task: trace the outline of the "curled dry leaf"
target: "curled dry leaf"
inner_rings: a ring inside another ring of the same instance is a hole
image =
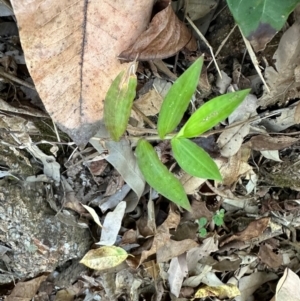
[[[117,59],[117,55],[125,48],[132,44],[148,24],[154,0],[130,0],[124,1],[120,0],[102,1],[95,0],[87,1],[64,0],[56,1],[42,1],[38,0],[24,1],[12,0],[12,4],[19,28],[21,41],[26,58],[27,66],[40,96],[48,112],[61,129],[67,132],[77,144],[87,143],[90,138],[96,132],[103,115],[103,100],[112,81],[124,68]]]
[[[149,60],[166,58],[175,54],[185,46],[195,51],[197,47],[196,41],[192,34],[182,22],[178,19],[173,10],[169,1],[160,1],[157,6],[160,5],[164,8],[154,16],[147,30],[141,34],[134,44],[119,54],[119,58],[130,60],[135,60],[138,56],[138,60]]]
[[[99,218],[98,214],[96,212],[92,207],[82,204],[83,207],[90,213],[93,218],[93,219],[97,225],[98,224],[101,228],[102,226],[102,225]]]
[[[270,217],[264,217],[250,222],[246,229],[242,231],[237,233],[226,239],[219,245],[222,246],[232,241],[236,240],[245,242],[258,237],[265,231],[268,226],[270,221]]]

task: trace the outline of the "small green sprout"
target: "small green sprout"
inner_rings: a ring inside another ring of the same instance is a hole
[[[219,209],[221,210],[217,210],[213,217],[213,220],[216,225],[219,226],[223,225],[224,221],[225,210],[223,209]]]
[[[198,230],[200,237],[204,237],[202,238],[206,237],[207,233],[207,231],[205,227],[207,223],[207,218],[203,217],[201,217],[201,218],[197,220],[197,222],[199,226]]]

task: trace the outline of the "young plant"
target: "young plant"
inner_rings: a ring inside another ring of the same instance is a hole
[[[198,226],[198,232],[201,238],[202,236],[202,238],[206,237],[207,233],[207,231],[205,227],[207,223],[207,218],[203,217],[201,217],[201,218],[197,220]]]
[[[224,222],[224,220],[225,210],[223,209],[219,209],[221,210],[217,210],[213,217],[213,222],[214,220],[215,225],[220,226],[222,226]]]
[[[171,139],[171,145],[174,157],[182,169],[193,176],[206,179],[221,181],[222,177],[216,164],[204,150],[196,144],[188,139],[196,137],[202,134],[213,127],[226,118],[238,107],[250,91],[249,89],[226,94],[217,97],[207,102],[194,112],[178,133],[172,133],[179,124],[189,104],[191,98],[196,89],[203,64],[203,57],[200,57],[176,80],[165,97],[159,114],[158,123],[158,134],[161,139]],[[190,211],[190,205],[182,185],[178,179],[165,167],[159,159],[152,145],[144,139],[139,139],[136,149],[136,153],[138,165],[147,182],[159,193],[171,201],[184,208]],[[105,100],[104,115],[104,119],[107,129],[114,140],[119,140],[122,134],[125,132],[133,99],[135,94],[135,84],[131,84],[131,79],[133,82],[133,76],[132,72],[126,72],[127,76],[119,75],[110,88]],[[125,112],[126,116],[121,115]],[[171,133],[168,137],[165,136]]]

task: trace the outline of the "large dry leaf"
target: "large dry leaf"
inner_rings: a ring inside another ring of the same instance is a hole
[[[296,22],[283,34],[278,47],[273,57],[275,64],[276,70],[271,66],[266,68],[265,73],[266,80],[271,92],[268,94],[266,90],[259,102],[259,106],[265,106],[279,102],[282,104],[289,99],[298,97],[300,84],[299,75],[299,69],[300,59],[299,55],[300,47],[300,24]]]
[[[197,50],[197,44],[195,39],[192,34],[182,22],[176,16],[171,6],[171,2],[167,0],[163,0],[158,3],[159,9],[164,8],[154,16],[149,27],[137,40],[134,44],[120,54],[118,57],[129,60],[133,60],[138,57],[138,60],[149,60],[169,57],[175,54],[185,46],[192,50]]]
[[[287,268],[286,268],[283,275],[278,282],[276,289],[276,300],[279,301],[287,300],[294,301],[299,301],[300,299],[300,293],[299,289],[300,281],[298,275],[291,270]]]
[[[99,123],[103,115],[103,102],[108,88],[113,80],[126,66],[122,66],[117,58],[118,54],[132,44],[148,24],[154,0],[129,0],[125,1],[119,0],[55,0],[22,0],[11,0],[18,23],[21,41],[29,71],[34,81],[37,90],[47,110],[59,127],[68,133],[77,144],[86,143],[97,130]]]

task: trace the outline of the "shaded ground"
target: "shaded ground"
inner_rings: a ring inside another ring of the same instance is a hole
[[[299,273],[299,149],[299,132],[298,81],[285,83],[287,88],[281,102],[271,103],[265,97],[263,85],[256,73],[237,27],[232,33],[217,56],[219,67],[223,74],[223,80],[219,78],[207,46],[197,37],[200,47],[196,55],[205,54],[205,67],[199,82],[198,92],[184,119],[208,99],[225,92],[228,86],[225,79],[231,76],[233,84],[242,89],[252,87],[252,95],[244,106],[207,136],[193,139],[215,159],[224,179],[222,183],[215,183],[187,176],[175,163],[168,142],[153,142],[161,159],[180,179],[189,197],[193,210],[189,212],[180,210],[168,201],[147,188],[139,200],[114,166],[121,157],[128,163],[133,160],[130,143],[136,140],[133,136],[151,132],[151,122],[155,124],[161,101],[153,87],[162,95],[174,78],[182,73],[195,55],[181,52],[177,58],[177,70],[174,74],[175,58],[151,62],[141,62],[138,69],[139,83],[136,105],[148,118],[142,118],[136,113],[132,114],[126,142],[120,149],[109,143],[100,148],[101,143],[89,144],[83,149],[78,149],[65,134],[53,128],[51,120],[43,110],[43,104],[30,84],[30,78],[18,38],[13,16],[2,16],[0,22],[6,22],[6,31],[1,32],[1,73],[13,75],[1,81],[0,128],[1,143],[0,148],[0,220],[0,296],[10,296],[7,300],[30,300],[99,300],[185,300],[195,297],[221,299],[234,297],[238,288],[241,295],[234,300],[245,300],[252,295],[258,300],[268,300],[274,296],[276,285],[286,269]],[[132,255],[116,267],[99,272],[88,269],[78,262],[89,249],[96,249],[103,231],[81,204],[94,208],[104,226],[115,243]],[[198,21],[215,53],[233,27],[234,21],[223,0],[210,16]],[[274,65],[273,55],[286,28],[272,40],[263,53],[258,54],[259,63],[264,68]],[[127,205],[125,213],[119,213],[113,209],[124,201]],[[233,122],[238,122],[239,126],[225,130]],[[46,177],[46,169],[50,170],[53,179]],[[121,224],[113,238],[118,220]],[[289,20],[290,28],[294,21],[292,15]],[[272,82],[270,70],[267,79]],[[117,157],[107,157],[108,153]]]

